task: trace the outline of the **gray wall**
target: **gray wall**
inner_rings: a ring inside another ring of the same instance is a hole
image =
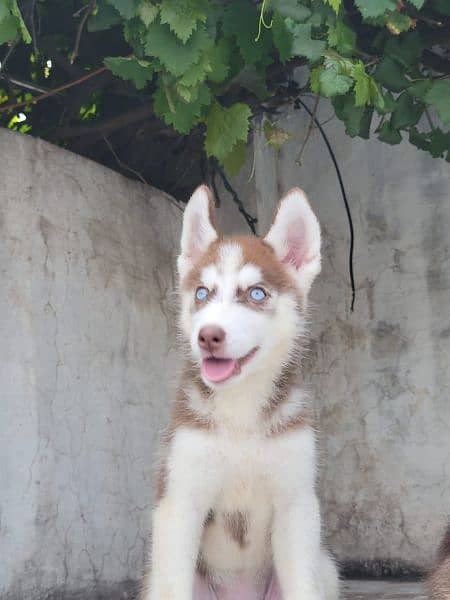
[[[178,373],[173,351],[173,262],[178,242],[181,214],[160,191],[134,183],[94,163],[37,140],[0,129],[0,259],[1,277],[0,300],[0,407],[0,598],[34,600],[51,591],[58,595],[81,589],[83,599],[94,586],[108,597],[115,585],[136,578],[141,566],[151,498],[151,465],[159,432]]]
[[[321,485],[328,540],[341,560],[355,562],[376,572],[429,566],[450,511],[450,259],[450,164],[415,149],[406,142],[394,148],[375,140],[349,139],[336,118],[324,126],[342,170],[352,210],[356,235],[354,264],[357,290],[355,312],[351,314],[348,266],[349,232],[343,202],[332,162],[318,131],[314,131],[305,150],[301,167],[294,162],[310,119],[303,111],[290,110],[276,123],[294,133],[294,139],[283,147],[279,155],[266,145],[263,135],[254,136],[255,178],[248,182],[248,170],[235,183],[241,195],[257,206],[262,231],[267,229],[275,199],[297,184],[306,190],[323,228],[323,272],[313,287],[311,299],[311,344],[304,371],[317,405],[321,431],[320,439],[323,459]],[[333,111],[322,103],[320,119],[326,121]]]
[[[180,228],[180,213],[161,192],[130,181],[98,165],[37,140],[0,129],[0,269],[0,329],[3,343],[0,347],[0,598],[33,600],[49,593],[55,598],[79,597],[86,600],[94,589],[106,598],[122,597],[140,573],[151,499],[151,470],[156,444],[177,380],[178,363],[174,349],[174,264]],[[310,195],[323,227],[325,256],[322,275],[313,289],[311,315],[312,344],[304,369],[316,399],[321,425],[322,472],[321,485],[327,531],[332,548],[343,560],[406,562],[421,567],[428,565],[446,515],[450,512],[448,374],[450,318],[448,249],[450,214],[448,164],[430,158],[406,145],[398,148],[346,138],[339,123],[331,122],[326,127],[338,156],[348,188],[356,226],[355,266],[358,290],[355,313],[350,314],[347,266],[348,230],[336,178],[324,146],[314,132],[300,169],[293,162],[307,122],[299,112],[283,116],[284,125],[296,132],[296,138],[276,156],[257,135],[255,143],[255,179],[247,182],[248,172],[234,182],[252,212],[257,212],[262,226],[267,225],[274,199],[293,185],[301,184]],[[226,229],[246,227],[227,195],[222,192],[222,221]]]

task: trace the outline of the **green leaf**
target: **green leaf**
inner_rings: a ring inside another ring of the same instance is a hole
[[[87,25],[87,29],[89,32],[93,32],[106,30],[120,23],[121,19],[119,12],[111,5],[99,0],[97,4],[96,12],[90,16]]]
[[[160,79],[159,85],[154,95],[154,111],[157,116],[162,117],[167,124],[173,126],[179,133],[186,134],[198,123],[202,115],[204,108],[210,104],[211,100],[211,95],[208,87],[203,84],[198,90],[197,97],[195,101],[187,103],[177,96],[171,88]]]
[[[186,87],[192,87],[197,85],[205,80],[212,70],[210,60],[207,54],[205,53],[200,56],[199,62],[198,62],[190,66],[180,79],[179,82],[180,85]]]
[[[370,131],[370,126],[373,110],[369,108],[359,107],[355,107],[353,95],[351,93],[343,96],[336,96],[332,101],[337,117],[344,122],[347,135],[354,137],[358,136],[368,140]]]
[[[0,0],[0,22],[5,18],[9,16],[10,16],[10,11],[8,7],[7,2],[4,0]]]
[[[329,46],[337,49],[337,51],[344,55],[352,53],[355,47],[356,41],[356,33],[341,20],[339,18],[335,24],[329,24],[328,33],[328,44]]]
[[[242,167],[245,163],[246,155],[246,145],[244,141],[240,141],[236,143],[232,150],[222,161],[222,163],[228,175],[233,177],[238,175]]]
[[[251,111],[248,105],[243,103],[237,103],[226,109],[215,101],[206,119],[206,124],[205,149],[208,156],[214,156],[222,162],[232,151],[236,143],[240,141],[246,142],[248,136],[249,122],[251,115]]]
[[[390,33],[397,36],[401,33],[409,30],[414,26],[414,22],[407,14],[398,12],[399,11],[394,11],[389,13],[386,19],[386,26]]]
[[[414,145],[420,149],[430,152],[431,155],[436,158],[440,157],[444,158],[446,153],[447,155],[446,161],[449,161],[450,157],[450,132],[445,133],[438,129],[434,129],[431,131],[423,132],[419,132],[416,127],[411,127],[409,133],[409,141]]]
[[[32,38],[26,26],[24,21],[20,10],[16,0],[10,0],[11,4],[10,9],[13,15],[17,18],[23,41],[28,44],[32,42]]]
[[[432,85],[432,80],[425,80],[423,81],[417,81],[413,83],[407,88],[408,92],[415,97],[425,101],[426,96]]]
[[[273,0],[271,3],[271,7],[282,16],[285,17],[290,18],[299,23],[306,21],[311,15],[311,10],[303,4],[302,4],[297,0]]]
[[[400,64],[404,69],[408,70],[413,65],[418,62],[421,57],[423,51],[424,45],[420,35],[418,32],[410,32],[412,33],[397,37],[391,37],[384,46],[384,53],[392,58],[396,62]]]
[[[210,57],[211,71],[208,76],[208,79],[213,82],[218,83],[223,82],[228,76],[230,69],[230,64],[231,44],[229,40],[222,38],[211,48]]]
[[[307,58],[312,62],[319,60],[326,48],[326,42],[324,41],[312,39],[311,34],[311,24],[307,23],[305,24],[298,24],[290,29],[293,37],[292,46],[292,55],[297,56],[303,56]]]
[[[341,5],[342,0],[325,0],[325,2],[326,2],[332,7],[336,14],[338,13]]]
[[[242,57],[247,64],[260,64],[265,65],[270,64],[271,60],[270,55],[271,41],[271,37],[269,32],[266,28],[262,28],[261,35],[257,43],[255,40],[257,34],[259,14],[256,9],[251,3],[240,0],[234,0],[225,7],[223,22],[223,30],[226,36],[233,37],[236,41]]]
[[[154,73],[154,69],[149,62],[137,59],[136,57],[108,57],[103,60],[108,69],[110,69],[113,74],[122,78],[123,79],[132,81],[138,90],[143,89],[152,78]]]
[[[163,0],[160,6],[160,15],[161,23],[165,23],[169,25],[170,29],[185,43],[189,39],[199,22],[205,23],[208,9],[208,3],[204,0]]]
[[[391,119],[391,124],[393,128],[398,130],[402,129],[406,129],[414,125],[416,125],[423,113],[423,106],[415,103],[411,97],[407,92],[403,92],[395,101],[395,107]]]
[[[393,128],[389,122],[384,122],[379,132],[378,138],[382,141],[387,143],[391,145],[395,145],[400,143],[402,141],[402,137],[399,131]]]
[[[439,80],[433,82],[429,90],[425,96],[425,101],[429,104],[433,106],[443,123],[446,124],[450,123],[450,82],[446,80]]]
[[[372,17],[377,17],[383,15],[387,11],[396,9],[396,0],[355,0],[355,3],[362,15],[364,19]]]
[[[425,2],[425,0],[409,0],[407,1],[417,8],[419,10],[422,8]]]
[[[264,125],[264,132],[266,140],[268,144],[276,149],[276,150],[280,150],[283,145],[293,137],[292,133],[272,123],[268,120],[265,120]]]
[[[292,35],[286,26],[284,18],[278,13],[274,13],[273,18],[272,32],[274,44],[278,51],[282,63],[284,63],[292,57]]]
[[[371,97],[371,88],[370,84],[371,80],[370,76],[366,73],[364,64],[361,62],[354,66],[353,72],[353,76],[355,80],[355,106],[358,107],[364,106],[370,101]]]
[[[250,65],[243,68],[232,80],[233,84],[238,84],[252,93],[260,100],[263,100],[268,97],[269,93],[266,84],[265,72],[258,71],[254,65]]]
[[[120,14],[123,18],[129,20],[136,16],[138,7],[137,0],[107,0]]]
[[[380,63],[377,68],[374,75],[377,81],[378,81],[388,89],[395,92],[399,92],[408,87],[409,83],[405,77],[404,72],[400,65],[388,56],[385,56]]]
[[[145,48],[148,55],[158,58],[168,71],[176,76],[181,76],[187,71],[189,67],[198,61],[202,52],[206,52],[213,42],[202,28],[198,28],[184,45],[170,30],[168,26],[155,22],[148,27]]]
[[[145,25],[147,27],[154,22],[158,14],[159,7],[151,2],[146,0],[140,4],[138,8],[137,13],[140,18]]]
[[[16,36],[19,30],[19,23],[16,17],[9,15],[0,22],[0,44],[13,41]]]

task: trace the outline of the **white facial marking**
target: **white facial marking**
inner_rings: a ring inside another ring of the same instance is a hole
[[[262,273],[260,268],[255,265],[248,263],[241,268],[238,274],[238,285],[240,289],[244,290],[248,288],[261,282],[263,277]]]

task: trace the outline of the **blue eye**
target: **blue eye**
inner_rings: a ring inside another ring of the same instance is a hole
[[[250,290],[250,297],[253,301],[257,302],[261,302],[265,299],[267,295],[265,291],[260,287],[255,287]]]
[[[202,301],[206,300],[209,294],[209,290],[207,288],[203,287],[198,287],[195,295],[197,300]]]

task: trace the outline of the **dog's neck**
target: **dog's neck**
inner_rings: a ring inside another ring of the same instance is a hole
[[[206,387],[197,374],[193,379],[191,375],[197,371],[193,364],[189,369],[191,379],[186,380],[189,400],[191,408],[206,418],[210,419],[215,426],[232,432],[245,434],[260,430],[284,413],[295,410],[298,403],[298,391],[300,387],[300,343],[296,342],[294,348],[280,348],[278,355],[271,356],[265,367],[249,375],[241,382],[220,389],[212,390]],[[295,391],[294,407],[288,406]]]

